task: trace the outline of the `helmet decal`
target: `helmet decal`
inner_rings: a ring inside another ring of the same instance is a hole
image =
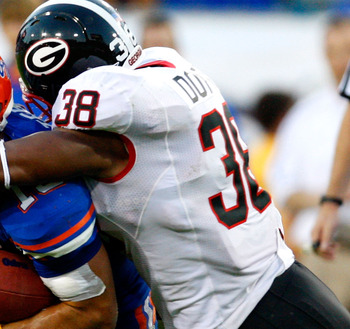
[[[134,35],[116,9],[103,0],[47,0],[31,13],[23,24],[17,38],[16,47],[16,53],[17,65],[24,84],[28,91],[26,95],[28,99],[38,96],[50,104],[54,103],[58,93],[64,83],[85,71],[103,65],[112,65],[135,68],[142,53],[142,48],[137,42]]]
[[[43,74],[47,75],[56,71],[64,65],[68,57],[69,53],[69,49],[68,44],[64,41],[59,39],[53,38],[47,38],[49,39],[44,39],[37,42],[29,48],[26,54],[25,59],[25,65],[27,70],[34,75],[39,76],[43,75]]]

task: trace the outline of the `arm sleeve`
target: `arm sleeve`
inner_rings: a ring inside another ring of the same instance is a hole
[[[41,277],[47,278],[65,274],[78,268],[92,259],[100,248],[101,242],[97,232],[95,208],[91,200],[89,192],[82,181],[78,180],[70,183],[59,183],[40,186],[30,190],[22,190],[14,187],[6,203],[8,206],[0,212],[0,220],[5,230],[12,240],[14,244],[32,259],[35,267]]]

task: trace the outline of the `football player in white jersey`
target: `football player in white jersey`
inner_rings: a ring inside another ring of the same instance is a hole
[[[99,0],[48,0],[31,14],[20,30],[16,48],[17,62],[27,93],[27,101],[54,104],[52,110],[53,132],[39,133],[23,139],[7,142],[0,152],[2,163],[0,178],[6,188],[13,184],[29,184],[84,175],[90,187],[102,230],[124,242],[139,271],[151,287],[155,304],[167,328],[195,329],[272,328],[350,328],[350,316],[329,289],[296,260],[284,241],[281,218],[268,193],[259,186],[249,168],[247,148],[220,92],[213,82],[184,59],[174,50],[167,48],[151,48],[142,50],[123,20],[113,8]],[[50,108],[44,110],[47,115],[51,113]]]

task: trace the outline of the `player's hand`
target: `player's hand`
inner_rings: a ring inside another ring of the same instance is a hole
[[[326,259],[330,260],[335,258],[336,252],[338,245],[333,239],[334,233],[338,225],[339,220],[338,217],[338,210],[339,206],[330,202],[327,202],[320,206],[320,209],[317,220],[314,227],[312,231],[313,251],[318,255]]]

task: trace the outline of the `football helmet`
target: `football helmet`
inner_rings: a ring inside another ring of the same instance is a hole
[[[2,58],[0,56],[0,131],[2,131],[5,127],[7,123],[7,119],[6,119],[11,112],[13,105],[13,91],[9,73]]]
[[[134,66],[141,54],[142,50],[135,38],[117,11],[105,1],[99,0],[49,0],[40,5],[24,22],[18,34],[16,46],[16,57],[19,70],[24,86],[24,99],[29,105],[35,103],[32,98],[38,98],[50,107],[54,102],[61,87],[65,82],[90,68],[105,65],[114,65],[128,67]]]

